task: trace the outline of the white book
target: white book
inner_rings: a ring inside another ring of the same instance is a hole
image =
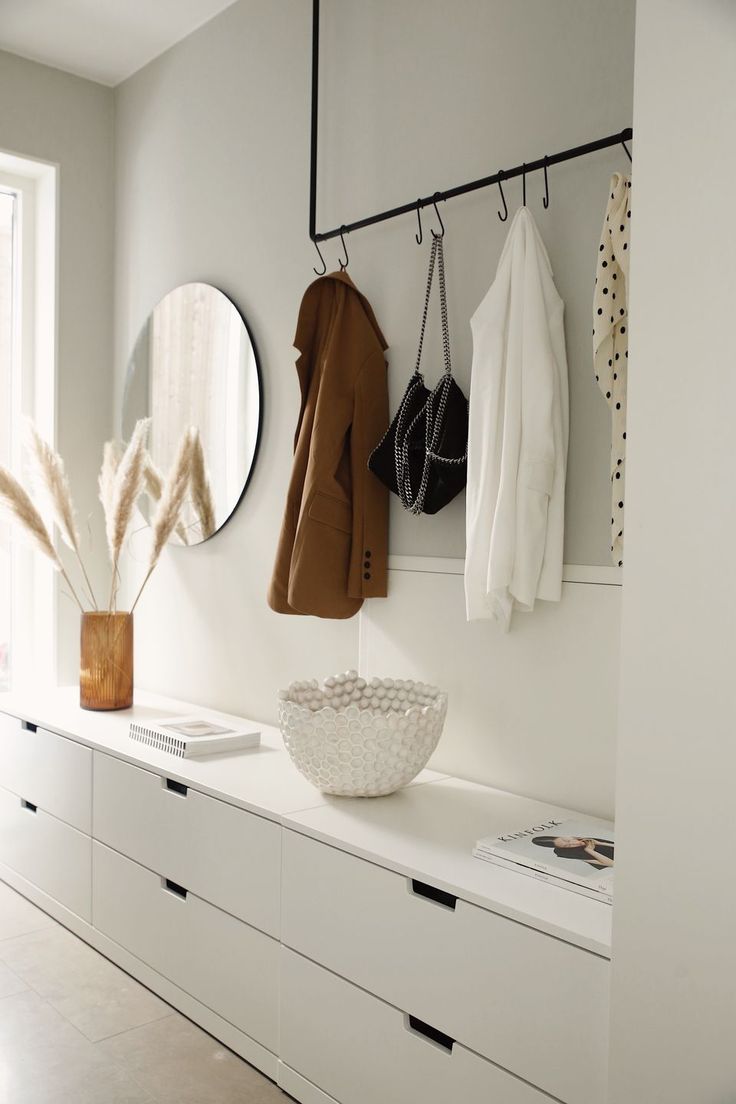
[[[235,751],[258,746],[260,742],[260,731],[246,727],[236,728],[210,721],[200,716],[189,716],[166,718],[146,723],[134,721],[130,723],[129,735],[131,739],[168,752],[178,757],[187,758]]]
[[[480,850],[476,848],[473,852],[474,856],[504,869],[540,880],[598,901],[609,904],[613,904],[612,887],[612,879],[609,892],[604,892],[590,888],[568,880],[559,878],[550,874]]]
[[[613,891],[614,838],[614,823],[593,818],[553,812],[536,824],[510,826],[507,831],[477,840],[475,853],[481,853],[482,857],[495,856],[565,881],[611,896]]]

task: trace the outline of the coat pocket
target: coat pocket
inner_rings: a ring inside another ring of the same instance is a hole
[[[318,492],[314,496],[309,508],[309,518],[348,534],[352,534],[352,508],[350,503],[330,495]]]

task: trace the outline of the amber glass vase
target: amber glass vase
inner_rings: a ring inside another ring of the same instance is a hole
[[[80,676],[80,707],[90,710],[117,710],[132,707],[133,700],[133,614],[125,612],[87,612],[82,615],[81,629]]]

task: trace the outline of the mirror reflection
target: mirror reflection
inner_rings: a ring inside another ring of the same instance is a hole
[[[122,414],[122,433],[128,440],[138,418],[152,418],[149,445],[152,463],[142,507],[148,521],[157,503],[157,478],[163,479],[172,464],[181,435],[190,425],[199,429],[203,447],[212,508],[210,516],[204,516],[188,501],[172,543],[192,545],[206,540],[225,524],[243,495],[255,463],[261,427],[261,381],[256,353],[244,320],[232,302],[221,291],[204,283],[190,283],[174,289],[157,305],[139,335],[128,368]]]

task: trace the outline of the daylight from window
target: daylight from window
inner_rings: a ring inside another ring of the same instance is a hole
[[[12,338],[14,267],[13,230],[16,198],[12,193],[0,191],[0,463],[9,467],[12,462],[12,398],[13,376]],[[8,689],[10,677],[10,652],[12,583],[9,527],[0,520],[0,690]]]

